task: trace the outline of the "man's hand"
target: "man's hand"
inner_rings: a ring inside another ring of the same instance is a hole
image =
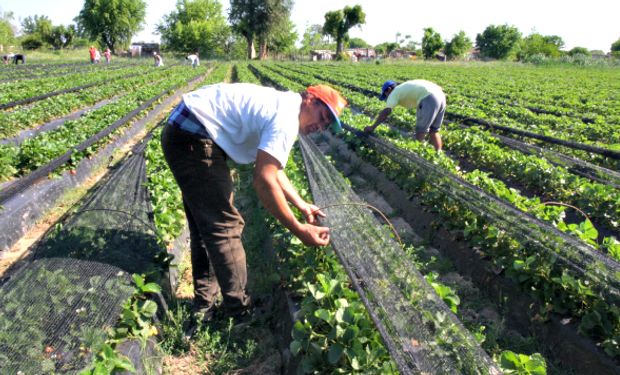
[[[306,205],[300,209],[306,220],[309,224],[314,224],[316,225],[318,218],[319,217],[326,217],[326,214],[319,209],[320,208],[312,204],[306,203]]]
[[[298,238],[307,246],[325,246],[329,244],[330,237],[329,236],[329,228],[325,227],[316,226],[311,224],[302,224],[299,230],[295,233]]]

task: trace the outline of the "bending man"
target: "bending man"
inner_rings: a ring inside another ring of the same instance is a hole
[[[240,164],[255,163],[253,184],[259,198],[268,211],[305,244],[311,246],[326,246],[329,242],[329,228],[317,226],[317,216],[325,216],[316,206],[304,201],[295,190],[283,171],[298,133],[305,134],[323,130],[329,126],[340,128],[338,117],[347,102],[340,94],[328,86],[320,85],[308,87],[303,93],[285,92],[256,85],[239,83],[210,85],[184,95],[181,104],[174,109],[162,134],[162,145],[165,157],[182,192],[185,211],[189,225],[194,286],[195,292],[194,311],[203,314],[205,320],[210,320],[215,310],[215,299],[221,290],[223,298],[222,309],[225,316],[241,316],[249,310],[252,302],[246,292],[246,259],[241,237],[244,221],[233,204],[233,184],[227,163],[228,159]],[[305,215],[306,223],[298,222],[288,203],[297,207]]]
[[[399,84],[395,81],[389,80],[383,84],[380,99],[386,101],[386,107],[380,112],[372,126],[365,127],[364,131],[369,133],[386,120],[396,105],[411,109],[416,108],[416,125],[415,129],[416,139],[420,141],[424,140],[427,133],[429,134],[430,142],[437,150],[442,150],[442,141],[439,132],[444,117],[446,106],[446,99],[441,87],[430,81],[418,79],[409,81]]]

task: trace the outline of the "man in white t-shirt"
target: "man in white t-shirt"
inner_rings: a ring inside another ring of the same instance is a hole
[[[439,132],[444,116],[446,108],[446,98],[441,87],[434,83],[426,80],[419,79],[417,80],[412,80],[399,84],[395,81],[389,80],[383,84],[382,89],[381,100],[386,100],[386,107],[378,115],[373,125],[365,128],[364,131],[369,133],[386,120],[396,105],[411,109],[416,108],[416,126],[415,131],[417,140],[423,141],[428,132],[430,141],[437,151],[442,149],[442,141]]]
[[[247,276],[245,254],[241,240],[244,220],[233,205],[233,184],[226,161],[230,159],[239,164],[255,163],[253,184],[259,198],[267,210],[304,243],[311,246],[326,246],[329,242],[329,228],[318,226],[317,216],[326,216],[314,205],[303,200],[296,191],[283,171],[298,133],[305,134],[322,130],[331,125],[336,131],[341,126],[338,117],[347,102],[338,92],[325,85],[312,86],[300,94],[249,84],[238,83],[209,85],[184,95],[181,103],[172,113],[162,134],[162,145],[165,157],[181,189],[190,232],[191,250],[195,295],[194,309],[208,319],[213,316],[216,297],[221,290],[223,298],[222,308],[226,315],[235,316],[246,313],[252,304],[246,292]],[[304,215],[306,224],[297,220],[288,203],[298,208]]]
[[[200,65],[198,53],[196,52],[195,54],[191,54],[186,57],[187,60],[189,60],[193,68],[195,68]]]

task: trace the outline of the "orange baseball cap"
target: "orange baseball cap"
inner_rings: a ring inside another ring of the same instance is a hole
[[[331,125],[332,130],[337,133],[342,131],[342,126],[339,117],[343,110],[348,104],[347,100],[342,97],[338,91],[326,85],[319,84],[307,87],[307,92],[311,93],[325,104],[331,112],[334,117],[334,121]]]

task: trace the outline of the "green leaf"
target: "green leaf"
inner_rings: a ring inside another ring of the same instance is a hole
[[[141,308],[141,313],[149,317],[154,316],[157,311],[158,306],[157,305],[154,301],[148,300],[146,301],[145,301]]]
[[[294,340],[290,342],[289,348],[293,356],[297,356],[300,352],[302,348],[302,345],[300,341]]]
[[[337,364],[344,350],[344,347],[340,344],[336,343],[329,348],[328,355],[328,362],[333,365]]]
[[[140,288],[140,289],[142,293],[157,293],[161,292],[161,288],[158,284],[154,283],[148,283],[144,285]]]
[[[316,310],[314,314],[315,316],[316,317],[323,320],[327,322],[330,322],[330,312],[324,309],[318,309],[320,310]]]

